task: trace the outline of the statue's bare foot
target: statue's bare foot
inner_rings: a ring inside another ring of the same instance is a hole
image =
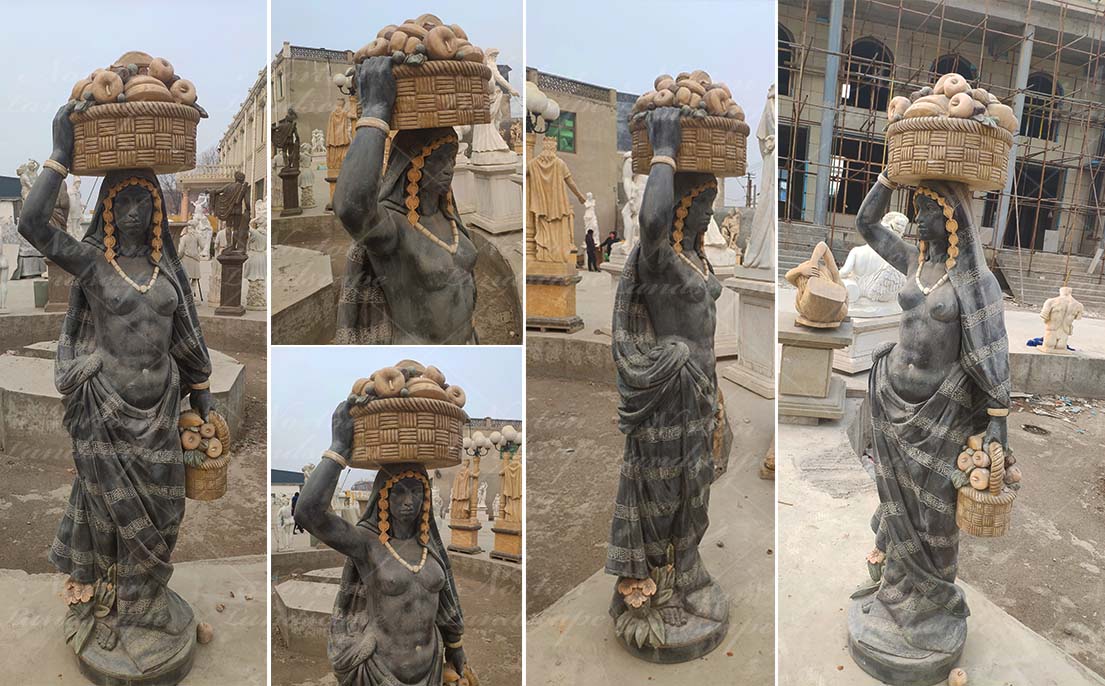
[[[685,610],[680,606],[666,607],[659,610],[662,619],[665,624],[672,626],[681,626],[685,625],[687,620]]]

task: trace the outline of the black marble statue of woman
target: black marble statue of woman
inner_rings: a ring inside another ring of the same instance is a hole
[[[706,259],[703,246],[719,184],[713,174],[676,172],[674,158],[682,137],[677,108],[657,108],[648,117],[649,136],[654,153],[640,213],[640,242],[629,256],[618,287],[613,316],[613,349],[621,398],[619,428],[627,435],[605,570],[619,578],[611,609],[621,642],[638,657],[661,662],[680,662],[703,655],[722,641],[728,626],[728,599],[706,570],[697,549],[708,526],[709,489],[714,477],[712,438],[717,419],[718,398],[714,348],[715,302],[723,290]]]
[[[944,679],[961,653],[966,636],[968,610],[963,591],[956,584],[959,535],[955,516],[957,487],[963,485],[955,461],[969,435],[984,434],[983,445],[996,442],[1007,448],[1006,418],[1010,402],[1010,377],[1002,291],[987,265],[970,206],[971,195],[967,185],[927,180],[913,196],[921,243],[912,245],[879,222],[888,209],[894,185],[882,174],[860,208],[856,226],[870,246],[909,280],[898,297],[903,310],[898,341],[874,352],[868,390],[875,471],[880,503],[872,522],[876,546],[868,558],[879,581],[857,592],[849,616],[850,648],[859,665],[878,678],[892,684],[931,684]]]
[[[152,169],[113,171],[103,180],[91,225],[81,242],[48,223],[60,186],[73,158],[72,102],[59,110],[53,121],[54,152],[27,198],[18,231],[59,267],[73,275],[74,281],[57,351],[55,382],[64,399],[64,425],[72,438],[76,475],[68,504],[48,556],[53,564],[70,578],[66,588],[71,614],[66,620],[67,637],[80,657],[82,671],[139,681],[161,673],[172,684],[190,669],[196,630],[191,607],[167,586],[174,569],[170,561],[185,509],[184,462],[176,424],[182,396],[190,395],[190,404],[205,417],[213,405],[208,385],[211,365],[185,273],[171,243],[162,192]]]
[[[390,57],[371,57],[357,66],[355,85],[363,111],[337,181],[333,203],[335,212],[354,241],[349,251],[340,302],[335,342],[350,344],[464,344],[477,342],[473,321],[476,298],[474,270],[478,253],[460,217],[451,189],[458,142],[454,129],[448,127],[399,131],[392,139],[384,173],[384,154],[396,91]]]
[[[295,522],[330,547],[347,556],[330,626],[328,657],[341,686],[441,686],[446,661],[457,674],[464,675],[466,659],[462,645],[463,617],[448,557],[433,516],[430,485],[426,469],[419,463],[389,464],[377,473],[365,514],[355,526],[328,510],[340,476],[352,451],[353,422],[348,401],[340,404],[332,415],[332,443],[302,489],[295,513]]]

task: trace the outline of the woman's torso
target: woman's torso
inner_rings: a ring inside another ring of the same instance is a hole
[[[396,227],[395,251],[385,254],[370,251],[370,260],[386,296],[393,323],[393,343],[428,343],[461,344],[471,342],[476,292],[474,274],[477,252],[471,240],[457,229],[458,246],[454,255],[409,224],[404,215],[392,209],[387,214]],[[439,212],[431,216],[422,218],[421,224],[447,245],[453,242],[453,226],[445,215]]]
[[[951,283],[947,280],[926,296],[916,284],[916,265],[910,269],[909,277],[898,298],[903,311],[899,333],[899,340],[888,356],[891,385],[900,396],[910,402],[923,402],[932,396],[946,377],[951,367],[958,362],[961,346],[961,330],[958,301]],[[930,288],[945,274],[943,265],[927,263],[921,274],[921,283]]]
[[[178,295],[168,276],[161,273],[147,293],[140,293],[125,281],[105,259],[96,259],[89,274],[80,281],[86,292],[95,326],[97,351],[104,357],[100,373],[125,401],[141,409],[153,407],[163,396],[170,376],[170,350],[173,320],[178,301]],[[117,263],[134,282],[140,285],[148,284],[154,268],[146,257],[117,257]]]
[[[435,649],[437,628],[435,623],[440,593],[445,584],[444,570],[434,557],[427,552],[426,563],[416,575],[393,558],[376,536],[366,531],[367,559],[355,561],[368,593],[367,607],[372,614],[369,625],[375,629],[377,637],[376,653],[381,663],[402,683],[415,683],[434,666],[433,661],[441,659]],[[392,538],[390,544],[409,564],[418,565],[422,550],[416,538],[399,540]]]
[[[697,367],[713,379],[715,370],[714,339],[716,320],[716,299],[721,296],[722,285],[712,274],[707,273],[706,279],[672,250],[665,250],[654,266],[642,261],[641,274],[643,283],[646,287],[644,295],[658,342],[681,341],[687,345]],[[697,255],[689,258],[703,271],[705,267]]]

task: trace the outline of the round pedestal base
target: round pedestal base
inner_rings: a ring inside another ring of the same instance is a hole
[[[687,622],[682,626],[665,626],[667,643],[658,647],[646,646],[642,648],[619,639],[619,643],[634,657],[654,663],[681,663],[696,659],[709,653],[721,643],[728,631],[728,619],[719,622],[687,614]]]
[[[188,675],[193,665],[196,646],[196,624],[193,619],[183,631],[181,638],[185,640],[182,648],[164,664],[143,674],[126,654],[121,645],[117,645],[113,651],[105,651],[99,647],[95,639],[91,639],[78,659],[80,671],[89,681],[98,686],[176,686]]]
[[[869,596],[853,600],[848,613],[849,651],[854,661],[863,671],[882,682],[891,686],[932,686],[946,682],[949,673],[959,661],[962,653],[963,642],[959,642],[959,648],[953,653],[922,651],[903,643],[891,653],[855,639],[864,630],[868,630],[870,621],[880,621],[863,612],[863,606],[872,600]],[[880,634],[887,641],[902,640],[891,636],[891,632],[885,631]]]

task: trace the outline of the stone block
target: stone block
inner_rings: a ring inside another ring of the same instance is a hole
[[[849,375],[869,370],[872,365],[872,352],[882,344],[897,342],[901,317],[899,313],[885,316],[865,318],[852,318],[853,338],[851,343],[843,349],[835,350],[833,354],[833,368]]]

